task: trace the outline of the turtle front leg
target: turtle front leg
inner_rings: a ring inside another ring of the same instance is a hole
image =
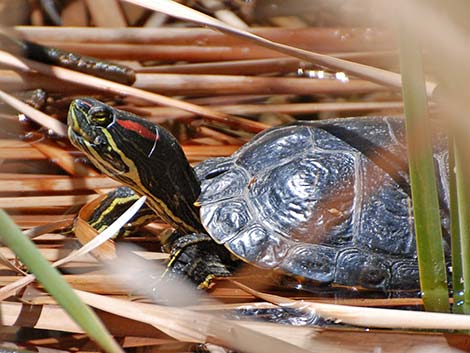
[[[168,267],[163,276],[163,279],[171,279],[172,277],[185,278],[198,285],[199,289],[207,289],[211,287],[214,278],[231,276],[240,263],[240,261],[235,259],[225,247],[216,243],[207,234],[201,233],[196,233],[181,235],[175,232],[165,244],[165,248],[170,248],[170,259]]]

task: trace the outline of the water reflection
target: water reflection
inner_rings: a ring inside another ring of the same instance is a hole
[[[349,82],[349,76],[344,72],[331,72],[323,70],[315,70],[307,69],[300,67],[297,70],[297,75],[301,77],[305,77],[314,79],[327,80],[336,80],[344,83]]]

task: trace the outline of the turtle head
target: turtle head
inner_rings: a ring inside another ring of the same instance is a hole
[[[71,104],[68,115],[68,135],[72,144],[82,151],[98,169],[112,178],[130,187],[139,194],[147,196],[149,206],[160,216],[179,230],[195,231],[201,229],[199,217],[194,205],[200,191],[199,183],[178,142],[169,132],[162,127],[140,118],[133,114],[113,108],[97,100],[88,97],[73,100]]]
[[[125,178],[132,177],[132,167],[122,158],[124,157],[122,148],[123,141],[128,138],[122,134],[128,134],[117,121],[122,121],[120,116],[125,114],[101,102],[91,98],[82,98],[73,100],[70,106],[68,116],[68,136],[73,145],[85,153],[95,166],[106,174],[125,183]]]

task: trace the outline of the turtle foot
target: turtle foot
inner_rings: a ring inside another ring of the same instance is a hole
[[[240,261],[234,259],[228,250],[224,247],[214,242],[207,234],[199,233],[195,233],[179,236],[171,243],[171,258],[164,276],[166,278],[170,278],[174,276],[182,277],[190,280],[199,286],[197,288],[206,289],[210,288],[215,278],[231,276],[238,265]]]

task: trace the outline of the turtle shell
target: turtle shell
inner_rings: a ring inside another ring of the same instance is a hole
[[[199,165],[196,170],[201,181],[200,210],[203,225],[216,242],[224,245],[237,257],[258,267],[275,270],[323,283],[334,283],[372,288],[395,289],[419,289],[419,282],[412,214],[403,120],[397,117],[367,117],[301,123],[271,129],[258,135],[229,158],[212,159]],[[439,177],[444,229],[448,222],[446,178]],[[434,153],[439,175],[446,175],[447,155],[443,147]]]

